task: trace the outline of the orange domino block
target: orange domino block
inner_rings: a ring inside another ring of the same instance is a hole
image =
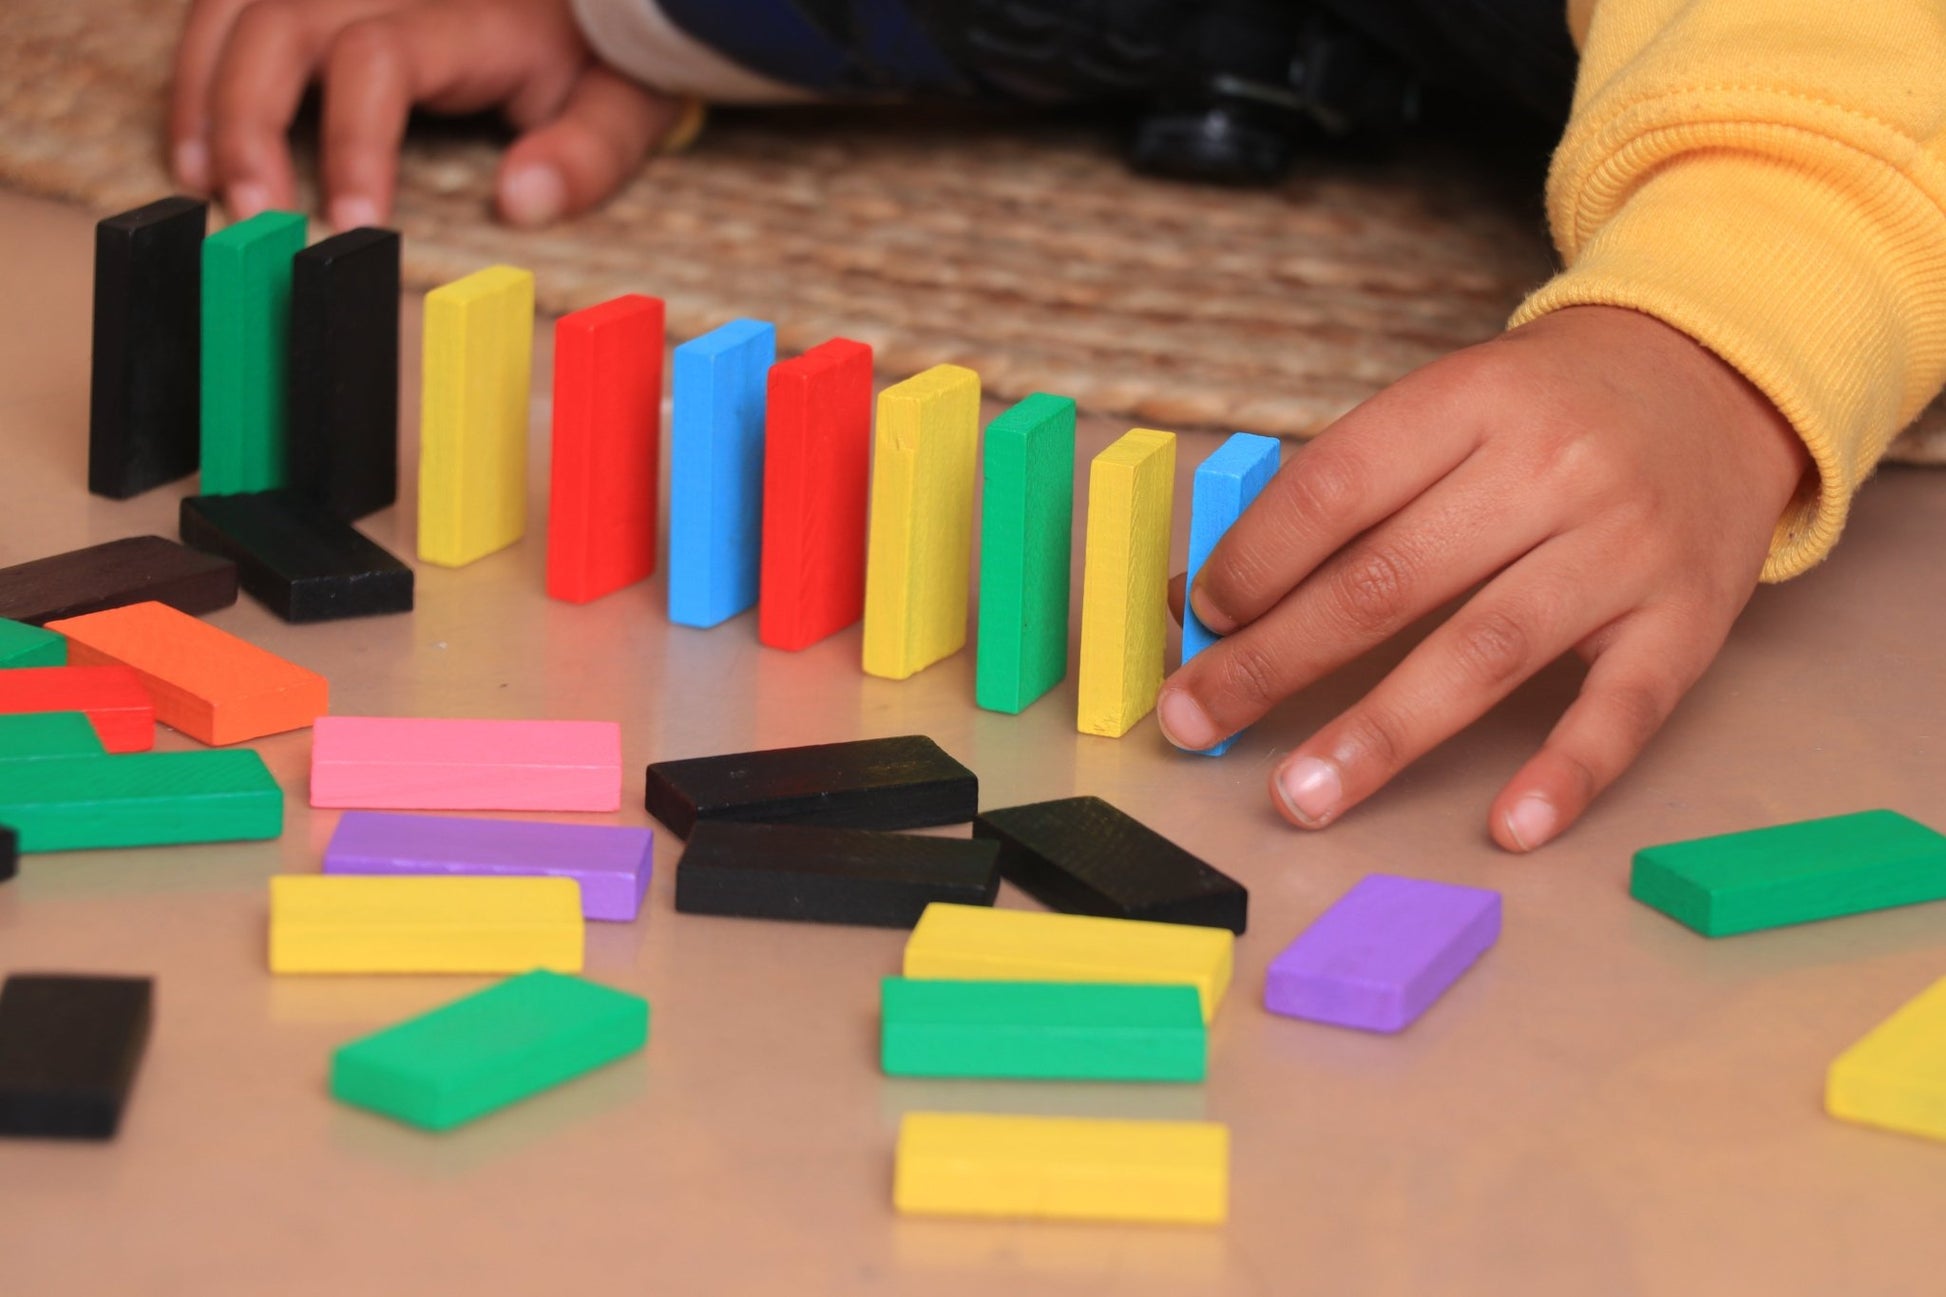
[[[153,747],[156,707],[141,677],[124,666],[72,665],[59,667],[0,669],[0,714],[60,712],[85,712],[108,754],[146,751]]]
[[[328,680],[167,605],[147,602],[47,624],[68,638],[70,662],[81,666],[118,664],[133,670],[154,700],[156,719],[204,743],[219,746],[307,727],[328,709]]]

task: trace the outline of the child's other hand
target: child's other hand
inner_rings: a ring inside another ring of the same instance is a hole
[[[579,32],[567,0],[195,0],[178,50],[170,125],[172,162],[179,184],[221,198],[236,219],[297,202],[287,134],[307,83],[323,85],[322,176],[327,218],[338,229],[384,222],[392,207],[400,143],[413,105],[448,114],[499,108],[521,134],[500,163],[495,196],[502,216],[516,225],[537,226],[595,205],[616,190],[679,120],[680,104],[643,88],[597,61]]]
[[[1272,798],[1294,824],[1315,828],[1334,822],[1414,760],[1483,714],[1534,672],[1572,648],[1592,663],[1579,697],[1492,804],[1489,832],[1503,848],[1530,851],[1558,835],[1638,754],[1717,653],[1757,581],[1776,528],[1810,461],[1793,429],[1761,393],[1705,348],[1654,318],[1614,307],[1566,309],[1421,369],[1354,410],[1294,457],[1210,555],[1190,598],[1211,629],[1233,634],[1186,664],[1164,687],[1158,714],[1173,743],[1201,749],[1258,719],[1267,709],[1483,581],[1484,585],[1362,700],[1292,752],[1272,775]]]

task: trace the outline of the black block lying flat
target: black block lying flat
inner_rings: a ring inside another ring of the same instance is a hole
[[[912,927],[930,902],[991,906],[999,885],[997,843],[863,830],[714,821],[695,824],[676,872],[675,909],[687,913],[890,927]]]
[[[226,557],[237,564],[243,589],[286,622],[303,623],[412,611],[414,600],[414,574],[409,567],[321,506],[289,489],[256,493],[184,498],[179,511],[182,540],[195,548]]]
[[[154,984],[147,978],[14,974],[0,990],[0,1136],[109,1140],[116,1133],[150,1030]]]
[[[234,562],[190,549],[160,537],[144,536],[109,542],[0,569],[0,617],[35,625],[147,601],[162,602],[192,615],[213,611],[236,603],[239,576]]]
[[[724,820],[890,830],[966,822],[977,814],[978,784],[976,775],[923,736],[902,736],[662,762],[647,767],[646,809],[674,833],[685,838],[697,821]]]

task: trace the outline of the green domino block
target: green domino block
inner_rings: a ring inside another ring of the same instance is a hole
[[[255,751],[229,750],[99,756],[67,756],[7,763],[0,777],[0,822],[15,827],[23,853],[277,838],[283,828],[283,794]]]
[[[67,665],[67,641],[61,634],[0,617],[0,668],[56,667]]]
[[[882,1067],[889,1076],[1199,1082],[1206,1074],[1206,1031],[1197,990],[1187,985],[989,981],[916,980],[893,977],[882,982]]]
[[[1704,935],[1724,936],[1946,898],[1946,836],[1895,811],[1875,810],[1645,848],[1634,855],[1630,895]]]
[[[1069,398],[1036,393],[995,419],[986,432],[983,473],[976,701],[982,708],[1016,715],[1062,680],[1066,674],[1070,615],[1076,404]]]
[[[265,491],[287,486],[286,398],[292,259],[305,246],[306,224],[302,214],[268,211],[207,237],[203,243],[201,381],[201,494],[214,495]]]
[[[333,1057],[330,1088],[337,1099],[431,1131],[449,1130],[643,1048],[649,1035],[650,1007],[646,999],[567,975],[535,970],[340,1048]]]
[[[76,712],[0,714],[0,763],[66,757],[101,757],[107,754],[98,734],[85,714]],[[5,786],[0,786],[0,798],[6,795]]]

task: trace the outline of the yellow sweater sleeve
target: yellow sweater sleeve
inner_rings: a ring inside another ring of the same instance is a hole
[[[1946,383],[1946,0],[1598,0],[1570,6],[1584,52],[1571,123],[1553,159],[1548,185],[1548,218],[1566,269],[1519,308],[1516,325],[1566,306],[1600,304],[1639,309],[1693,336],[1745,375],[1776,404],[1804,439],[1817,472],[1777,527],[1764,579],[1783,580],[1819,562],[1838,539],[1853,494],[1892,440]]]

